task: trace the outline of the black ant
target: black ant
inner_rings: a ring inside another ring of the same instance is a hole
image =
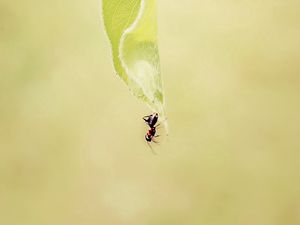
[[[158,137],[160,135],[155,135],[156,133],[156,127],[157,127],[161,124],[159,124],[155,126],[158,120],[158,115],[157,113],[147,116],[143,117],[144,120],[150,128],[147,133],[146,132],[145,138],[147,142],[147,143],[150,147],[152,149],[149,143],[149,142],[154,141],[152,142],[157,143],[154,139],[154,137]]]

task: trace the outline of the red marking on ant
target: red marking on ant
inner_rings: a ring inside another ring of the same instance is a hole
[[[155,142],[154,137],[158,137],[160,135],[155,135],[156,133],[156,127],[158,126],[150,128],[145,136],[145,138],[147,142],[151,142],[151,141]]]

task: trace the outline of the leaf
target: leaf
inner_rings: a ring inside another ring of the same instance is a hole
[[[107,35],[111,43],[113,61],[115,70],[128,86],[132,93],[150,107],[152,111],[159,113],[161,119],[165,120],[164,100],[160,67],[160,63],[157,42],[157,29],[156,6],[156,0],[102,0],[103,14],[103,18]]]

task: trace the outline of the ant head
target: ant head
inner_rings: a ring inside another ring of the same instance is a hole
[[[150,135],[146,134],[145,137],[145,138],[147,142],[151,142],[152,139]]]

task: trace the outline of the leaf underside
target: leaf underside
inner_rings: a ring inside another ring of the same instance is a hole
[[[157,27],[156,4],[156,0],[102,0],[103,14],[103,18],[106,32],[111,43],[113,61],[116,72],[127,85],[133,94],[147,105],[149,106],[151,110],[160,114],[161,119],[165,120],[164,104],[164,100],[161,75],[160,70],[160,63],[157,42]]]

